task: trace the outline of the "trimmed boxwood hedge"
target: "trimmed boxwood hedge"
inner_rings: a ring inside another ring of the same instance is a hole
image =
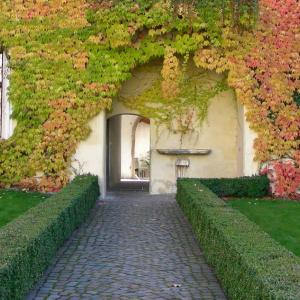
[[[99,195],[98,177],[87,175],[76,177],[70,184],[61,191],[49,198],[44,202],[26,212],[18,218],[9,223],[0,229],[0,299],[22,299],[38,280],[42,274],[54,258],[57,251],[70,236],[74,230],[84,221]]]
[[[267,176],[252,176],[250,177],[228,178],[196,179],[192,179],[195,183],[200,182],[206,186],[212,191],[216,194],[221,197],[225,197],[229,196],[236,197],[262,197],[268,194],[270,182]]]
[[[178,181],[177,201],[188,218],[209,264],[213,266],[217,276],[230,299],[300,299],[300,259],[279,244],[241,213],[229,206],[215,194],[199,181],[184,179]]]

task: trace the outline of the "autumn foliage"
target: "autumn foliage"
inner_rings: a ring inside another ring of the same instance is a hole
[[[8,52],[12,67],[10,97],[14,110],[13,115],[18,124],[13,136],[9,140],[0,142],[0,183],[4,185],[27,183],[43,190],[57,190],[69,180],[71,159],[79,142],[89,135],[88,121],[102,110],[109,109],[114,95],[136,66],[144,64],[155,58],[164,58],[162,92],[171,98],[179,94],[182,68],[180,61],[182,57],[193,57],[196,66],[228,75],[228,85],[235,89],[238,101],[245,105],[251,128],[258,134],[255,141],[256,159],[262,163],[270,163],[267,169],[274,182],[277,196],[295,196],[300,184],[299,172],[300,158],[300,115],[299,102],[295,101],[295,96],[300,90],[300,2],[296,0],[259,0],[259,14],[251,16],[252,7],[238,8],[231,5],[234,1],[223,1],[221,9],[217,5],[218,1],[210,1],[208,5],[194,7],[191,1],[167,1],[145,1],[39,0],[6,0],[0,2],[0,43]]]
[[[254,146],[256,150],[256,159],[262,162],[270,161],[270,176],[274,184],[274,191],[277,196],[286,196],[293,195],[300,185],[300,179],[299,175],[300,169],[299,151],[300,147],[300,111],[299,106],[293,99],[294,92],[299,90],[300,84],[300,28],[299,24],[300,16],[300,2],[291,0],[287,1],[261,0],[260,5],[260,21],[255,32],[255,41],[252,48],[240,60],[234,60],[242,67],[236,69],[235,79],[239,77],[244,81],[233,81],[231,86],[235,87],[240,99],[248,109],[247,116],[252,128],[258,135]],[[286,162],[287,158],[291,159]]]

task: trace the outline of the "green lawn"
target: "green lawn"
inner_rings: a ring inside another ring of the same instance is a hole
[[[245,199],[231,200],[228,202],[230,206],[239,210],[251,220],[260,226],[260,227],[277,241],[295,254],[300,256],[300,203],[284,200],[263,200],[243,198]]]
[[[5,190],[0,190],[0,227],[6,224],[26,211],[32,207],[36,206],[36,205],[45,200],[49,196],[39,193],[25,192],[21,191]]]

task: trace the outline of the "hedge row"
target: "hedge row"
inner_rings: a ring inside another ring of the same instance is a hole
[[[279,244],[257,226],[238,211],[226,205],[226,203],[204,185],[194,180],[183,179],[178,181],[178,188],[177,201],[188,218],[199,241],[209,264],[213,266],[217,276],[230,299],[300,299],[300,259]]]
[[[0,299],[22,299],[38,280],[42,274],[54,258],[57,251],[70,236],[74,230],[82,223],[87,216],[90,210],[94,205],[99,193],[99,189],[97,177],[88,175],[76,177],[69,185],[60,192],[47,199],[46,201],[31,209],[21,216],[5,226],[0,231]]]
[[[250,177],[228,178],[199,179],[193,179],[195,183],[199,182],[203,184],[216,194],[221,197],[231,196],[234,197],[262,197],[268,194],[270,184],[269,179],[265,176],[254,176]]]

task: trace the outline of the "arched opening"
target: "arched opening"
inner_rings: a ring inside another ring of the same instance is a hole
[[[112,116],[107,121],[107,188],[110,190],[127,190],[148,191],[149,189],[150,173],[150,120],[139,115],[127,114]]]

